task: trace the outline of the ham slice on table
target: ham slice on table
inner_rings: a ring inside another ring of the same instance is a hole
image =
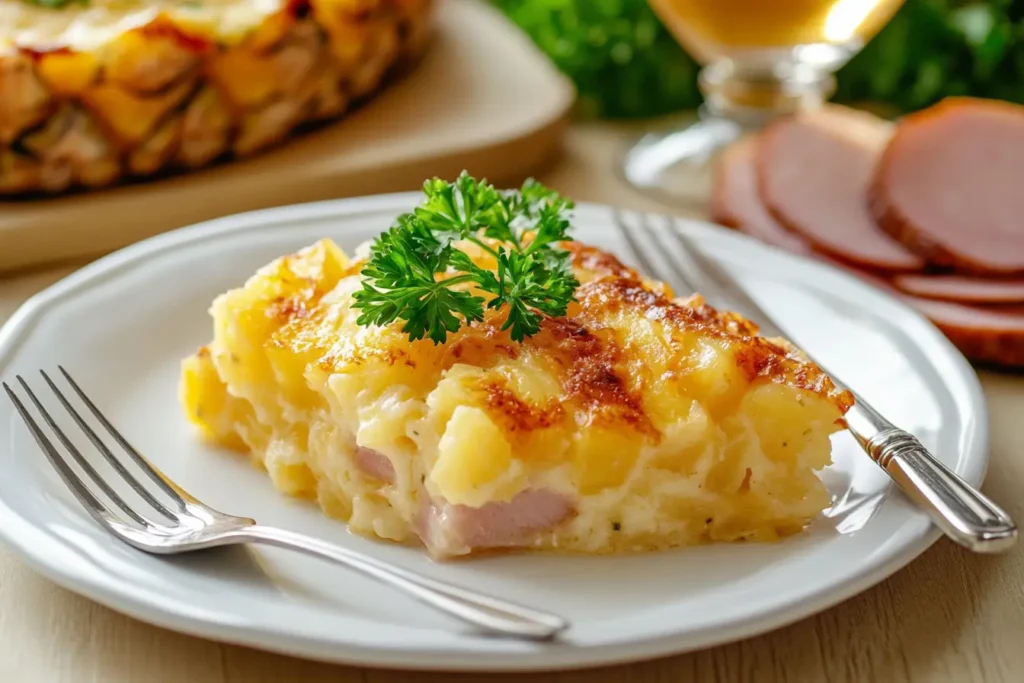
[[[1024,306],[992,306],[986,307],[970,306],[942,301],[914,298],[908,302],[934,323],[967,358],[977,362],[1012,368],[1024,368]]]
[[[1010,368],[1024,368],[1024,305],[975,305],[915,296],[902,292],[886,279],[877,275],[832,261],[832,265],[860,278],[908,304],[932,322],[971,361]],[[968,279],[967,291],[980,281]]]
[[[741,142],[723,155],[716,179],[712,215],[718,221],[765,242],[830,264],[854,275],[904,301],[930,319],[971,360],[1010,367],[1024,367],[1024,306],[988,305],[992,304],[1024,302],[1024,280],[1004,280],[955,275],[935,275],[916,273],[891,275],[852,266],[851,259],[838,260],[813,248],[810,243],[774,222],[764,205],[755,183],[748,181],[755,173],[755,147],[748,142]],[[833,245],[837,250],[842,247],[837,239]]]
[[[869,193],[871,210],[880,227],[934,264],[981,275],[1024,275],[1024,107],[1003,102],[952,97],[929,109],[908,116],[901,122],[880,160]]]
[[[893,277],[893,285],[902,292],[925,298],[953,302],[991,304],[1003,304],[1024,303],[1024,279],[991,279],[951,274],[905,274]]]
[[[755,165],[756,142],[754,138],[744,138],[727,148],[717,167],[709,215],[713,221],[736,229],[765,243],[796,253],[807,254],[811,252],[810,243],[781,225],[769,212],[758,195]]]
[[[879,125],[880,120],[866,113],[831,106],[825,108],[784,118],[770,125],[761,133],[755,160],[759,191],[762,202],[781,224],[804,237],[816,250],[867,269],[886,272],[912,272],[924,269],[924,260],[882,231],[875,223],[865,199],[877,160],[891,134],[887,125]]]
[[[543,489],[521,491],[510,500],[488,503],[478,508],[461,505],[454,505],[442,500],[431,500],[426,494],[416,531],[429,552],[436,557],[447,557],[466,554],[478,549],[527,546],[535,535],[551,529],[575,513],[573,505],[565,496]],[[358,446],[355,456],[356,465],[365,475],[391,483],[395,482],[395,468],[384,454],[372,449]]]

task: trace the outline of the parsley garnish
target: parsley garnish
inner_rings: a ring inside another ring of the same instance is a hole
[[[509,329],[512,340],[519,341],[536,333],[544,316],[563,316],[579,284],[572,272],[571,254],[558,244],[569,240],[571,201],[530,179],[518,191],[499,191],[485,181],[477,181],[464,171],[453,184],[436,178],[424,183],[424,202],[411,213],[400,215],[395,224],[373,242],[361,289],[353,294],[355,308],[363,310],[356,322],[361,325],[383,325],[401,319],[411,341],[427,337],[439,345],[463,325],[483,320],[484,308],[509,308],[502,330]],[[461,240],[472,242],[493,256],[497,264],[495,271],[482,268],[454,243]],[[490,301],[458,285],[467,285],[491,295]]]
[[[49,9],[61,9],[69,5],[77,3],[87,7],[90,0],[28,0],[29,4],[34,4]]]

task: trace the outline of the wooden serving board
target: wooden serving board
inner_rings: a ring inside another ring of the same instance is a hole
[[[430,176],[452,177],[463,169],[497,183],[515,183],[531,173],[557,151],[575,94],[572,86],[525,37],[495,9],[476,0],[447,0],[439,9],[436,37],[419,66],[356,112],[324,128],[289,140],[281,146],[256,157],[174,177],[63,197],[0,202],[0,271],[98,255],[161,232],[228,214],[286,204],[418,188]]]

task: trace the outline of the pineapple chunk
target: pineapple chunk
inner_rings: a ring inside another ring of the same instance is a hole
[[[280,86],[270,60],[242,48],[224,52],[214,59],[210,67],[211,76],[219,88],[238,109],[249,109],[261,106],[269,100],[278,90]]]
[[[689,368],[680,374],[679,381],[695,399],[700,400],[713,419],[717,419],[734,411],[746,392],[749,382],[743,371],[737,363],[734,351],[716,340],[700,339]]]
[[[518,476],[522,467],[514,467],[511,446],[495,423],[480,409],[462,405],[456,408],[438,445],[439,456],[431,471],[430,481],[436,491],[446,500],[452,503],[478,507],[492,500],[509,500],[524,484]]]
[[[99,62],[95,56],[89,53],[72,53],[54,52],[42,56],[38,67],[40,76],[49,89],[56,95],[65,97],[72,96],[81,96],[89,86],[93,84],[99,74]]]
[[[294,25],[294,18],[286,12],[278,12],[268,18],[247,36],[244,44],[246,48],[258,53],[266,52],[280,44],[286,37],[290,28]]]
[[[574,478],[582,495],[594,494],[604,489],[621,487],[635,467],[643,440],[633,433],[607,429],[591,429],[581,433],[574,446],[572,463]]]
[[[239,385],[238,393],[251,401],[260,416],[267,416],[279,411],[277,397],[262,395],[261,387],[268,383],[279,386],[267,349],[290,342],[302,346],[301,334],[288,337],[288,331],[282,332],[275,342],[271,339],[276,332],[312,309],[323,295],[335,286],[348,263],[347,257],[333,242],[323,240],[293,255],[281,258],[262,269],[241,288],[221,296],[214,302],[213,313],[216,323],[213,350],[214,362],[224,380]],[[296,396],[296,382],[302,381],[302,372],[297,363],[285,369],[291,396]],[[275,354],[278,363],[284,362]]]
[[[180,386],[180,400],[190,421],[210,440],[235,449],[243,449],[247,446],[238,434],[236,425],[252,416],[248,404],[229,395],[214,366],[208,349],[204,347],[195,355],[184,359],[182,363],[182,380]]]
[[[186,74],[198,64],[200,59],[196,50],[186,45],[178,38],[153,32],[130,31],[121,35],[103,50],[104,78],[128,90],[145,93],[151,93],[161,90]]]
[[[99,85],[89,89],[83,96],[83,100],[112,130],[122,146],[129,148],[142,142],[155,128],[161,119],[186,99],[193,89],[193,84],[185,82],[174,87],[164,94],[148,97],[140,97],[114,84]]]
[[[317,495],[317,478],[311,468],[307,453],[309,434],[308,429],[298,425],[294,430],[284,434],[279,434],[267,444],[263,452],[262,463],[276,488],[289,495],[300,497],[313,498]]]
[[[294,317],[283,326],[272,332],[264,345],[264,349],[282,394],[282,399],[301,409],[312,409],[318,402],[318,398],[307,385],[306,376],[307,368],[321,358],[334,342],[329,332],[333,329],[330,324],[331,311],[317,307],[310,315]]]
[[[739,414],[748,418],[760,439],[760,447],[769,460],[794,468],[805,458],[811,458],[809,464],[816,470],[824,467],[830,463],[821,457],[829,452],[828,443],[829,433],[839,416],[834,405],[812,392],[777,384],[763,384],[752,389],[744,396],[739,408]]]

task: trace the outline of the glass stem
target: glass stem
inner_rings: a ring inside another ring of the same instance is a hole
[[[740,69],[733,61],[723,60],[709,64],[700,71],[699,85],[705,99],[701,112],[701,117],[729,119],[744,128],[756,129],[763,126],[773,118],[800,110],[820,107],[835,91],[835,79],[832,72],[802,65],[779,65],[763,70]]]

